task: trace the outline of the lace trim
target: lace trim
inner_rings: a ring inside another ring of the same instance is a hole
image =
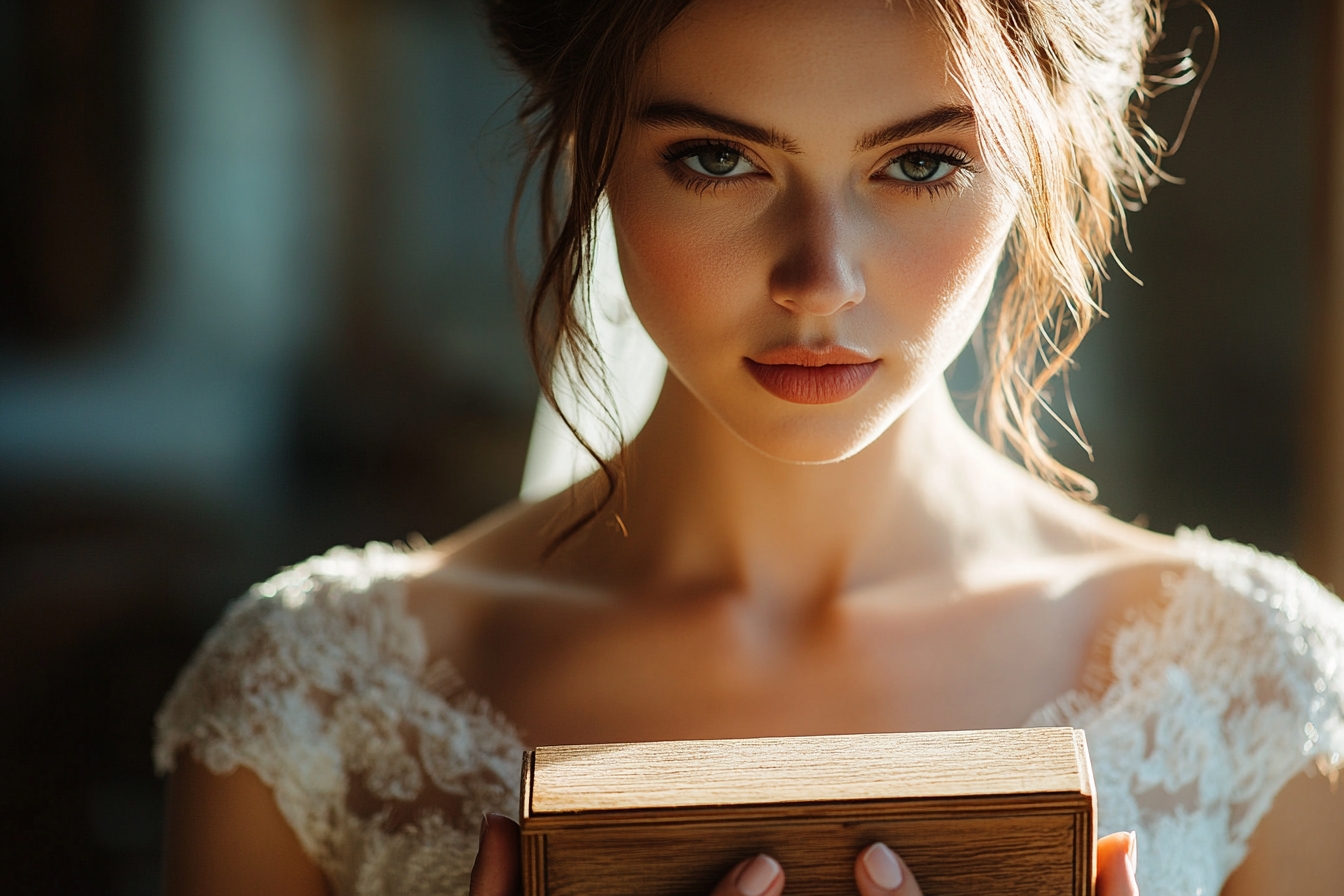
[[[1100,830],[1137,830],[1141,841],[1140,886],[1146,896],[1215,894],[1246,854],[1247,841],[1285,783],[1311,766],[1333,775],[1344,763],[1344,604],[1290,562],[1241,545],[1213,540],[1205,531],[1180,530],[1177,543],[1193,564],[1185,574],[1168,576],[1158,613],[1129,619],[1109,636],[1109,685],[1099,697],[1071,691],[1035,713],[1026,725],[1070,725],[1087,730],[1099,797]]]
[[[170,772],[179,749],[190,748],[194,758],[219,775],[247,765],[274,791],[276,803],[310,857],[326,872],[338,893],[379,894],[465,893],[482,811],[516,812],[520,739],[506,720],[468,690],[446,662],[426,667],[426,649],[419,623],[405,612],[403,579],[431,559],[373,543],[362,552],[341,548],[293,568],[258,586],[230,608],[173,687],[156,719],[155,763],[160,772]]]
[[[375,544],[361,552],[338,548],[257,586],[227,612],[180,677],[157,718],[156,765],[166,773],[183,747],[217,774],[246,765],[273,789],[279,809],[340,895],[395,896],[467,892],[480,811],[515,812],[519,737],[508,721],[469,691],[446,662],[428,666],[421,625],[405,611],[403,579],[435,559]],[[1028,725],[1067,724],[1088,730],[1103,830],[1138,830],[1144,855],[1139,874],[1145,896],[1213,896],[1245,854],[1246,842],[1281,787],[1314,759],[1323,771],[1339,770],[1344,746],[1344,605],[1289,562],[1184,530],[1177,539],[1192,568],[1167,579],[1158,613],[1126,620],[1110,635],[1105,687],[1097,695],[1069,692],[1031,716]]]

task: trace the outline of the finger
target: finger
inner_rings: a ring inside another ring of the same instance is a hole
[[[737,864],[726,874],[713,891],[711,896],[780,896],[784,888],[785,878],[784,872],[777,861],[768,855],[761,854]]]
[[[1136,878],[1137,862],[1137,835],[1133,832],[1123,832],[1109,835],[1097,840],[1097,877],[1096,896],[1140,896]]]
[[[502,815],[492,813],[482,817],[478,852],[471,876],[469,896],[521,896],[520,852],[519,826],[512,820]]]
[[[922,896],[922,891],[916,879],[902,859],[887,846],[881,842],[872,844],[861,852],[855,862],[855,880],[861,896],[891,896],[895,894],[902,896]]]

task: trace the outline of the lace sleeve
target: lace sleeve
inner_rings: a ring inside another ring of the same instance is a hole
[[[1217,542],[1202,532],[1181,532],[1177,537],[1192,562],[1187,572],[1169,577],[1159,613],[1127,620],[1110,644],[1110,685],[1098,699],[1072,693],[1039,713],[1028,724],[1072,724],[1087,729],[1097,782],[1101,831],[1137,830],[1140,837],[1140,886],[1146,896],[1213,896],[1245,857],[1248,840],[1285,783],[1307,770],[1335,773],[1344,752],[1344,604],[1290,562],[1235,543]]]
[[[1248,839],[1284,784],[1308,768],[1333,776],[1344,764],[1344,602],[1289,561],[1232,543],[1216,542],[1199,532],[1187,536],[1210,580],[1202,584],[1194,576],[1175,587],[1215,592],[1206,596],[1192,594],[1184,603],[1192,608],[1216,603],[1216,592],[1223,592],[1222,608],[1173,622],[1184,627],[1208,626],[1208,631],[1221,636],[1209,673],[1223,676],[1230,696],[1223,720],[1235,763],[1230,785],[1242,810],[1233,819],[1235,836]]]
[[[310,857],[329,875],[339,893],[463,893],[474,855],[475,828],[483,811],[515,812],[519,743],[513,729],[465,690],[451,669],[442,664],[427,666],[420,625],[405,612],[401,578],[415,567],[415,555],[372,544],[366,551],[337,550],[282,573],[236,602],[209,634],[168,695],[156,719],[155,764],[166,773],[184,749],[213,772],[223,775],[241,766],[251,769],[272,789],[278,807]]]

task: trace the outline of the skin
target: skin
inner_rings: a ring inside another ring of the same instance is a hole
[[[1096,635],[1159,598],[1162,576],[1184,565],[1168,540],[1117,522],[1053,492],[989,449],[956,415],[941,376],[979,320],[1014,207],[1013,193],[983,162],[973,122],[946,122],[884,142],[864,139],[934,109],[965,107],[938,42],[901,5],[872,0],[721,0],[696,3],[660,38],[641,75],[650,104],[620,148],[608,192],[626,286],[639,317],[669,360],[670,374],[649,424],[630,448],[630,485],[617,522],[611,515],[544,561],[552,532],[601,490],[592,480],[539,505],[509,505],[438,546],[440,568],[409,585],[408,608],[423,627],[430,660],[446,659],[534,744],[1009,727],[1071,688],[1108,683]],[[169,786],[168,894],[328,892],[260,781],[246,769],[217,778],[184,755]],[[1301,779],[1282,791],[1225,894],[1336,893],[1344,865],[1344,802],[1323,779]],[[881,360],[871,380],[844,402],[804,406],[774,397],[751,377],[743,359],[783,346],[840,344]],[[509,896],[519,891],[517,828],[494,815],[484,825],[472,896]],[[1098,842],[1100,896],[1134,896],[1138,844],[1121,831]],[[776,896],[785,890],[788,870],[747,855],[713,893]],[[936,192],[909,186],[890,163],[914,151],[963,162]],[[741,155],[730,182],[697,182],[691,161],[709,145]],[[855,884],[862,896],[921,892],[906,868],[899,888],[883,888],[866,851],[855,859]],[[688,121],[689,107],[739,123]]]

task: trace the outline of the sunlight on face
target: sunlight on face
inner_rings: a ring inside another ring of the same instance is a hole
[[[979,321],[1014,210],[1008,188],[983,165],[970,103],[949,74],[943,46],[905,7],[879,0],[699,0],[661,37],[643,68],[644,105],[621,147],[608,189],[622,272],[634,309],[679,379],[733,432],[768,455],[795,462],[829,462],[853,455],[886,430],[955,358]]]

